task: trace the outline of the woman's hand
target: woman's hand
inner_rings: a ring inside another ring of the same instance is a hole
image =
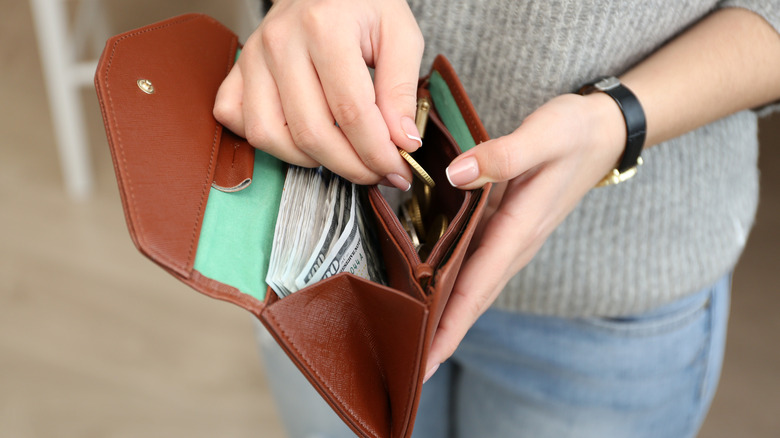
[[[530,115],[514,133],[479,145],[455,159],[447,169],[448,178],[454,186],[465,189],[477,188],[488,182],[495,182],[486,214],[479,226],[468,255],[460,272],[434,338],[427,366],[426,381],[441,363],[451,356],[473,323],[491,305],[510,278],[529,262],[552,232],[575,207],[583,196],[614,168],[622,155],[626,139],[625,123],[615,102],[603,92],[586,96],[567,94],[553,99]]]
[[[217,120],[234,132],[246,138],[254,146],[290,163],[311,167],[321,164],[355,183],[372,184],[384,179],[403,190],[409,189],[412,172],[396,151],[396,145],[410,152],[422,145],[414,121],[417,83],[423,48],[423,41],[418,25],[404,0],[276,0],[260,26],[249,38],[236,64],[219,89],[214,110]],[[376,68],[373,83],[367,65]]]
[[[447,173],[454,185],[468,190],[488,183],[506,181],[505,191],[498,185],[492,214],[482,220],[482,232],[472,243],[472,253],[464,264],[441,320],[429,355],[427,378],[452,354],[473,323],[490,306],[509,279],[528,263],[554,229],[601,178],[616,165],[623,152],[626,139],[625,123],[616,104],[602,92],[586,96],[566,95],[555,98],[530,115],[514,133],[479,145],[452,162]],[[777,31],[758,14],[739,8],[723,8],[711,14],[621,76],[621,82],[628,86],[642,103],[648,126],[645,148],[673,138],[732,113],[775,101],[780,98],[780,40]]]

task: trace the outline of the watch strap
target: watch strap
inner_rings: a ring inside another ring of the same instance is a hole
[[[620,109],[626,124],[627,139],[624,153],[616,170],[621,174],[637,166],[644,145],[646,134],[646,120],[644,111],[638,99],[632,91],[621,83],[615,76],[600,79],[581,88],[579,94],[586,95],[598,91],[604,92],[614,100]]]

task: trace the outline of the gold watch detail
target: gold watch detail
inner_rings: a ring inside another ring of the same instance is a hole
[[[619,184],[635,176],[637,172],[637,168],[643,164],[643,161],[641,157],[637,157],[637,164],[633,167],[632,167],[621,173],[617,168],[614,169],[603,178],[595,187],[601,187]]]

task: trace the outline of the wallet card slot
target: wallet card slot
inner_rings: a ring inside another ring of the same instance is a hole
[[[461,153],[454,138],[437,113],[432,112],[429,117],[429,122],[427,139],[438,144],[451,146],[442,148],[444,159],[436,158],[421,154],[419,158],[422,165],[439,178],[444,178],[447,184],[437,184],[436,194],[432,199],[432,205],[431,210],[435,213],[444,213],[449,221],[449,226],[433,247],[425,262],[435,268],[447,262],[448,256],[460,240],[463,230],[471,218],[475,205],[479,198],[480,189],[466,191],[453,187],[448,183],[445,172],[446,166]]]
[[[424,146],[418,149],[412,156],[430,175],[437,185],[432,189],[434,193],[431,199],[430,212],[437,214],[444,214],[450,222],[457,214],[465,200],[465,191],[454,187],[449,182],[446,175],[446,168],[461,152],[453,138],[436,113],[430,112]]]
[[[217,156],[217,162],[212,187],[223,192],[236,192],[246,188],[252,183],[255,149],[246,140],[239,137],[227,129],[223,127],[219,150]]]
[[[232,287],[259,300],[263,300],[266,292],[265,280],[285,174],[285,164],[268,154],[257,150],[254,156],[254,174],[255,182],[243,190],[235,192],[224,192],[211,187],[200,232],[200,237],[195,258],[194,269],[203,275]]]

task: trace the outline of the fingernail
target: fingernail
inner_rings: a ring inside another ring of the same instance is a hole
[[[401,190],[407,192],[411,187],[411,183],[398,174],[387,174],[386,178],[392,185]]]
[[[457,187],[465,185],[470,183],[477,179],[479,175],[479,169],[477,160],[473,157],[467,157],[452,164],[446,168],[445,172],[448,180],[452,186]]]
[[[422,145],[422,140],[420,136],[419,132],[413,119],[407,116],[403,116],[401,120],[401,126],[406,136],[410,139],[418,143],[418,147]]]
[[[378,182],[378,184],[383,186],[390,187],[396,187],[386,178],[384,178]]]
[[[433,375],[438,369],[440,364],[436,364],[427,371],[425,376],[423,380],[423,383],[427,382]]]

